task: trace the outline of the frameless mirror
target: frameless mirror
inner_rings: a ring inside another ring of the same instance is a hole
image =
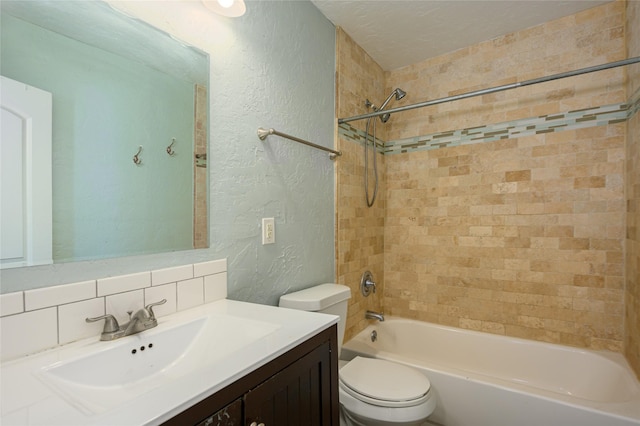
[[[53,259],[54,263],[138,255],[208,247],[207,192],[207,145],[209,60],[206,53],[181,43],[165,33],[117,11],[102,1],[5,1],[1,2],[1,49],[0,72],[3,76],[52,93],[53,104],[52,149],[52,211]]]

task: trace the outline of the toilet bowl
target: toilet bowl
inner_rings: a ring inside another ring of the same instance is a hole
[[[432,396],[429,379],[421,373],[409,367],[384,360],[356,357],[341,368],[339,376],[339,391],[340,405],[344,407],[347,424],[368,426],[401,425],[405,426],[422,424],[435,408],[435,400]]]
[[[341,425],[344,420],[346,426],[412,426],[422,425],[434,410],[436,405],[428,378],[423,373],[409,367],[380,359],[357,357],[350,361],[340,361],[339,380],[339,399],[342,410],[341,415]],[[339,351],[341,349],[346,321],[347,302],[350,297],[350,291],[348,287],[336,284],[324,284],[281,296],[279,306],[289,308],[339,315],[338,332]]]

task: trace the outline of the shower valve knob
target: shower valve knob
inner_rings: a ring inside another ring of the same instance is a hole
[[[375,293],[376,291],[376,284],[373,280],[372,272],[368,271],[365,271],[361,279],[361,284],[360,286],[362,294],[366,297],[372,292]]]
[[[365,286],[371,288],[374,294],[376,293],[376,283],[370,280],[366,280],[365,282]]]

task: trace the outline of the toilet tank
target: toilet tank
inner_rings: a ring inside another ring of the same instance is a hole
[[[279,302],[280,307],[331,314],[336,315],[340,317],[338,324],[338,339],[339,349],[341,349],[345,329],[347,314],[348,301],[351,295],[349,287],[343,285],[326,283],[281,296]]]

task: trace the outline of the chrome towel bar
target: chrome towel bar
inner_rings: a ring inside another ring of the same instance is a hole
[[[329,155],[330,159],[334,160],[338,156],[342,155],[341,151],[336,151],[331,149],[296,137],[285,133],[280,132],[272,128],[268,129],[262,128],[258,128],[257,133],[259,138],[264,141],[268,135],[275,135],[295,141],[330,153]]]

